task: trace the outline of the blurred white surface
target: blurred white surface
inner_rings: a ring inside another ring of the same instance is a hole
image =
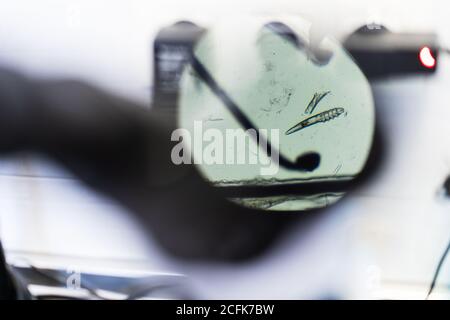
[[[450,81],[450,58],[442,57],[439,74],[429,79],[416,78],[386,82],[375,86],[375,92],[383,94],[383,107],[379,110],[381,125],[388,147],[387,159],[376,179],[331,209],[329,215],[307,234],[292,232],[270,252],[259,260],[243,266],[207,266],[189,265],[168,259],[129,217],[129,213],[111,200],[92,193],[62,170],[42,160],[27,157],[2,161],[0,165],[0,235],[10,256],[25,256],[38,261],[51,257],[69,264],[77,263],[76,256],[97,261],[94,265],[107,267],[112,260],[120,262],[120,268],[131,268],[136,265],[146,270],[183,272],[191,276],[199,292],[209,298],[301,298],[331,296],[358,298],[424,298],[437,263],[450,237],[450,201],[440,196],[439,191],[445,178],[450,172],[450,93],[447,88]],[[275,12],[301,13],[339,38],[365,22],[379,21],[394,29],[436,30],[444,45],[450,43],[450,25],[447,20],[448,4],[444,1],[412,1],[393,4],[389,1],[213,1],[68,1],[46,0],[38,2],[21,0],[2,4],[0,12],[0,62],[35,76],[67,76],[81,78],[147,104],[151,85],[151,43],[158,29],[179,19],[189,18],[207,24],[222,15],[249,12],[264,14]],[[438,282],[437,297],[447,297],[450,284],[450,263],[447,259]]]
[[[217,1],[199,0],[182,1],[178,0],[151,1],[141,0],[42,0],[38,2],[30,0],[3,1],[0,10],[0,61],[37,76],[75,77],[91,81],[101,86],[140,101],[148,102],[152,66],[151,51],[153,38],[160,28],[181,19],[189,19],[202,25],[207,26],[218,19],[231,15],[248,13],[262,15],[267,15],[279,13],[300,14],[314,23],[317,28],[340,39],[364,23],[381,22],[393,30],[440,30],[440,37],[444,44],[450,45],[449,25],[447,22],[448,2],[443,0],[396,2],[385,0],[372,1],[348,0],[338,1],[326,0],[280,1],[262,0],[221,0]]]

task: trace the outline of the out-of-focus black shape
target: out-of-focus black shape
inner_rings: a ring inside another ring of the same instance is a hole
[[[127,100],[110,94],[84,83],[76,81],[56,81],[30,80],[10,72],[0,70],[0,151],[17,152],[29,151],[44,154],[56,160],[94,189],[116,199],[133,212],[140,223],[150,231],[149,235],[171,254],[179,258],[215,261],[239,261],[257,257],[266,251],[288,227],[300,224],[305,228],[327,210],[313,210],[306,212],[278,212],[274,213],[242,207],[226,199],[220,191],[207,184],[193,165],[175,165],[171,160],[171,151],[176,142],[171,142],[171,135],[176,126],[176,113],[166,108],[146,109]]]
[[[450,174],[446,179],[443,186],[444,187],[444,191],[446,196],[450,196]]]
[[[438,45],[437,36],[433,33],[398,33],[389,31],[387,28],[381,25],[372,24],[363,26],[358,29],[347,38],[344,42],[344,46],[349,52],[367,77],[371,80],[391,76],[400,76],[418,74],[432,74],[436,71],[438,58]],[[436,62],[427,66],[421,60],[420,53],[423,48],[429,48],[431,56]]]
[[[237,261],[254,257],[265,251],[294,220],[308,220],[312,215],[273,214],[244,208],[227,200],[205,182],[193,165],[174,165],[170,158],[172,148],[177,142],[171,142],[171,134],[176,125],[175,113],[164,108],[150,110],[81,82],[75,81],[33,81],[17,76],[17,81],[4,82],[0,92],[13,92],[19,96],[0,101],[0,150],[22,152],[27,151],[45,154],[59,162],[92,188],[116,199],[131,210],[144,227],[150,231],[149,235],[171,254],[181,258],[203,260]],[[0,70],[0,78],[9,77],[12,73]],[[24,112],[17,112],[19,105],[15,101],[23,100],[20,105]]]
[[[13,300],[17,299],[17,292],[13,281],[10,273],[7,266],[2,246],[0,245],[0,300]]]

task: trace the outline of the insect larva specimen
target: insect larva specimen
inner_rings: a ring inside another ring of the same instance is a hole
[[[314,110],[318,104],[326,95],[330,93],[330,91],[324,91],[326,92],[321,92],[315,93],[313,97],[306,108],[304,113],[307,114],[311,114]]]
[[[335,108],[328,110],[315,115],[303,120],[294,126],[287,130],[285,134],[288,135],[315,124],[328,121],[333,119],[339,116],[345,112],[344,108]]]

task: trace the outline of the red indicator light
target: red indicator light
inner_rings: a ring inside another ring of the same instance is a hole
[[[434,58],[432,53],[429,47],[425,46],[421,48],[419,54],[419,59],[422,65],[427,68],[434,68],[436,64],[436,59]]]

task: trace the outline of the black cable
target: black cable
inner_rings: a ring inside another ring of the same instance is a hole
[[[266,150],[268,157],[278,156],[278,161],[280,165],[289,170],[296,170],[306,172],[312,171],[318,167],[320,162],[320,155],[315,152],[306,153],[304,156],[298,157],[296,162],[292,162],[271,145],[270,141],[261,134],[255,124],[245,115],[234,101],[216,81],[203,64],[197,59],[195,55],[191,55],[191,65],[193,69],[214,94],[222,101],[224,105],[230,112],[245,130],[254,130],[257,143],[267,146]],[[301,161],[303,157],[305,161]]]
[[[435,287],[438,277],[445,260],[446,256],[447,256],[450,249],[450,240],[449,242],[446,249],[440,259],[434,274],[433,279],[430,286],[426,299],[428,299],[432,292]]]

